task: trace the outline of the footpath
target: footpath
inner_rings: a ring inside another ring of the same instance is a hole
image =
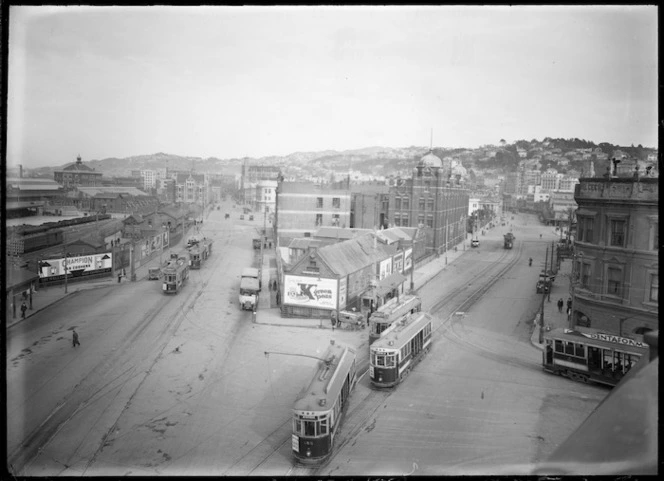
[[[569,277],[571,270],[571,259],[562,262],[552,287],[549,301],[549,295],[544,301],[544,330],[568,327],[567,308]],[[85,282],[68,283],[66,293],[64,285],[49,287],[43,287],[33,293],[31,307],[25,312],[27,318],[70,296],[85,290],[106,287],[119,286],[117,276]],[[258,324],[266,324],[278,326],[294,326],[306,328],[332,328],[331,323],[321,319],[282,318],[280,310],[276,302],[276,293],[264,287],[254,321]],[[463,242],[426,264],[417,267],[413,275],[413,283],[416,291],[436,276],[462,257],[467,250],[471,250],[470,237]],[[265,250],[263,261],[262,278],[263,286],[268,286],[270,281],[276,278],[275,250]],[[126,277],[122,277],[120,283],[139,282],[147,279],[148,269],[159,265],[159,258],[158,257],[135,269],[135,281],[131,280],[129,270]],[[502,230],[494,227],[493,229],[485,229],[485,234],[479,238],[481,242],[491,242],[502,241]],[[540,331],[539,312],[533,321],[534,325],[531,342],[535,346],[543,350],[543,345],[539,343]],[[6,328],[8,328],[22,321],[20,310],[18,308],[15,318],[8,310]],[[557,301],[562,298],[565,303],[561,313],[558,309]],[[556,234],[551,228],[551,239],[555,238]],[[173,251],[179,252],[177,245],[172,247]],[[184,238],[180,249],[184,251]]]

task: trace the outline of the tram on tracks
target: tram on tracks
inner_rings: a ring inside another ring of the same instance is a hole
[[[162,270],[162,274],[163,280],[162,285],[162,289],[165,294],[176,294],[181,290],[188,278],[189,272],[189,266],[187,260],[183,257],[170,259],[166,265]]]
[[[200,269],[202,265],[207,259],[211,254],[212,242],[206,239],[204,239],[193,244],[188,248],[189,258],[189,264],[191,269]]]
[[[303,464],[314,465],[322,463],[331,455],[334,445],[334,439],[348,405],[350,395],[356,383],[356,352],[352,348],[331,342],[331,344],[320,362],[313,378],[306,389],[302,391],[295,402],[293,409],[292,451],[296,460]]]
[[[405,295],[398,299],[394,298],[387,303],[383,305],[376,311],[371,314],[369,318],[369,343],[370,345],[379,338],[387,329],[398,321],[411,314],[421,311],[421,307],[422,303],[420,297],[413,295]]]
[[[559,328],[544,333],[543,369],[548,372],[564,376],[580,382],[594,382],[611,386],[615,386],[624,376],[642,357],[648,355],[648,345],[644,342],[605,333],[587,333],[564,328]]]
[[[369,372],[371,384],[376,387],[382,388],[393,387],[402,382],[415,365],[420,362],[430,349],[432,341],[432,318],[428,313],[421,312],[407,316],[396,323],[370,346],[370,360]]]

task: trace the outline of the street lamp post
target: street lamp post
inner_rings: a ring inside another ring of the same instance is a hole
[[[545,275],[544,280],[545,278],[545,289],[543,289],[543,293],[541,302],[540,315],[539,338],[539,344],[543,344],[543,336],[544,314],[544,305],[545,299],[547,295],[546,288],[547,284],[546,283],[548,278],[547,274],[548,248],[547,246],[547,251],[545,257],[545,264],[544,269]]]

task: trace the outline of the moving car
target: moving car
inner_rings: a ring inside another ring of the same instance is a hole
[[[471,247],[479,247],[480,244],[479,239],[472,239],[471,242]]]

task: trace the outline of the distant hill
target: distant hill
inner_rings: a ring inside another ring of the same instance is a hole
[[[238,158],[222,159],[214,157],[204,158],[163,153],[159,153],[120,158],[93,159],[82,163],[109,177],[129,176],[132,170],[153,170],[165,168],[173,170],[190,170],[225,173],[239,173],[245,160],[255,163],[298,168],[321,173],[326,171],[345,172],[349,170],[371,173],[375,173],[378,167],[384,172],[411,169],[418,160],[430,150],[426,147],[414,146],[399,148],[372,146],[364,148],[340,151],[328,150],[313,152],[295,152],[285,156],[269,156],[258,158]],[[434,153],[440,157],[451,156],[455,158],[462,158],[465,164],[473,164],[484,155],[487,150],[499,151],[492,163],[494,167],[501,167],[507,170],[515,170],[520,160],[516,149],[529,150],[545,146],[549,149],[557,148],[564,152],[576,149],[599,149],[611,157],[616,150],[638,159],[645,160],[655,149],[638,146],[621,147],[606,143],[597,144],[583,139],[560,139],[546,138],[541,141],[535,140],[518,140],[511,144],[491,145],[475,149],[447,149],[439,147],[434,148]],[[62,169],[67,164],[57,167],[47,167],[31,170],[31,175],[39,177],[53,178],[53,171]]]

